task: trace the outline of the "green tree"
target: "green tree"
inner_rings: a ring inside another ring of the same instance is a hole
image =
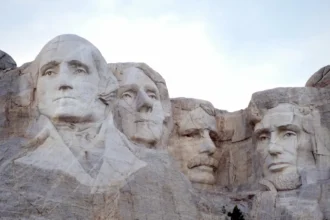
[[[244,220],[243,214],[242,213],[238,207],[236,205],[231,213],[230,211],[227,215],[232,218],[230,219],[232,220]]]

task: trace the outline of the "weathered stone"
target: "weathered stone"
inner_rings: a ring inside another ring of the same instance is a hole
[[[190,183],[183,174],[173,168],[169,157],[156,150],[149,154],[141,152],[141,148],[130,142],[114,125],[112,117],[113,106],[116,101],[117,81],[100,52],[88,41],[75,35],[61,35],[47,43],[33,62],[10,72],[3,73],[3,78],[1,85],[5,89],[1,97],[2,113],[5,117],[1,142],[0,181],[1,185],[0,216],[9,219],[134,219],[138,218],[173,219],[197,219],[198,214],[191,196]],[[135,208],[130,210],[133,214],[127,217],[125,197],[127,193],[132,196],[128,198]],[[158,204],[151,198],[159,198]],[[169,207],[162,211],[164,205]],[[145,211],[150,207],[150,212]]]
[[[321,202],[319,199],[321,195],[321,182],[329,178],[330,171],[329,126],[328,122],[321,119],[327,116],[329,109],[329,99],[330,91],[326,89],[306,88],[280,88],[256,93],[253,95],[248,109],[250,113],[249,117],[254,129],[253,142],[256,146],[256,153],[254,158],[259,164],[255,173],[261,172],[262,181],[268,181],[272,192],[263,192],[263,190],[256,196],[252,213],[253,219],[324,219],[324,214],[328,215],[324,209],[327,200]],[[274,198],[267,205],[269,198]]]
[[[330,87],[330,75],[329,77],[330,69],[330,65],[326,65],[328,66],[325,66],[320,69],[311,76],[306,83],[306,87],[326,88]]]
[[[107,63],[98,49],[85,39],[75,35],[61,35],[53,39],[44,46],[34,61],[17,68],[7,68],[0,72],[0,219],[97,219],[126,220],[149,219],[222,220],[237,219],[282,220],[295,219],[322,220],[330,218],[330,90],[326,88],[278,88],[254,93],[247,109],[231,112],[214,108],[210,102],[191,98],[170,98],[165,81],[160,74],[144,63]],[[305,86],[327,87],[327,66],[313,78]]]
[[[117,100],[115,104],[114,117],[115,122],[119,130],[123,132],[131,141],[149,148],[165,148],[167,145],[169,133],[171,130],[171,105],[168,92],[165,81],[162,76],[147,65],[143,63],[114,63],[109,65],[110,70],[113,72],[117,79],[119,84],[119,88],[117,96]]]
[[[216,174],[221,156],[221,151],[218,145],[218,136],[216,126],[216,112],[212,105],[208,102],[200,100],[180,98],[172,99],[173,119],[174,128],[171,134],[169,144],[169,150],[172,156],[178,160],[180,164],[181,171],[188,176],[193,183],[212,184],[211,185],[216,183]]]
[[[0,71],[6,70],[9,69],[16,68],[17,64],[16,63],[11,56],[6,53],[5,52],[0,50]]]

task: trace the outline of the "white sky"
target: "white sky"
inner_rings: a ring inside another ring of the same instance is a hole
[[[2,18],[0,22],[0,49],[10,54],[19,65],[34,59],[44,44],[57,35],[67,33],[78,34],[96,45],[108,62],[145,62],[158,72],[165,78],[171,97],[190,97],[211,101],[217,108],[233,111],[246,108],[253,92],[278,87],[286,87],[303,86],[309,77],[321,67],[330,63],[330,1],[326,0],[313,1],[297,0],[289,1],[279,0],[272,3],[262,0],[238,0],[234,1],[208,0],[199,1],[195,0],[66,0],[52,1],[48,0],[13,0],[1,3]]]

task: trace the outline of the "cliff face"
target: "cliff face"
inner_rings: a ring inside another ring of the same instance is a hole
[[[245,109],[233,112],[216,109],[209,101],[187,98],[170,98],[165,79],[145,63],[107,63],[98,49],[90,42],[76,35],[60,35],[48,42],[33,61],[17,68],[11,58],[0,59],[0,136],[0,216],[4,219],[156,219],[261,219],[330,219],[330,205],[330,90],[319,84],[328,75],[315,73],[305,87],[271,89],[253,94],[250,103]]]

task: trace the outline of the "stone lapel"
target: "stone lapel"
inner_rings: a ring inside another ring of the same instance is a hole
[[[106,121],[101,125],[100,131],[95,138],[94,142],[97,145],[93,147],[105,146],[104,153],[96,163],[102,163],[98,173],[95,178],[88,174],[77,158],[63,141],[56,129],[50,121],[46,119],[47,123],[43,126],[43,130],[33,139],[30,142],[29,147],[34,148],[25,155],[14,162],[21,165],[32,166],[38,169],[53,171],[58,171],[64,175],[67,175],[73,177],[81,184],[91,187],[91,191],[101,191],[106,190],[107,186],[120,184],[124,180],[130,175],[146,165],[146,164],[135,156],[130,149],[130,144],[120,132],[111,124]]]

